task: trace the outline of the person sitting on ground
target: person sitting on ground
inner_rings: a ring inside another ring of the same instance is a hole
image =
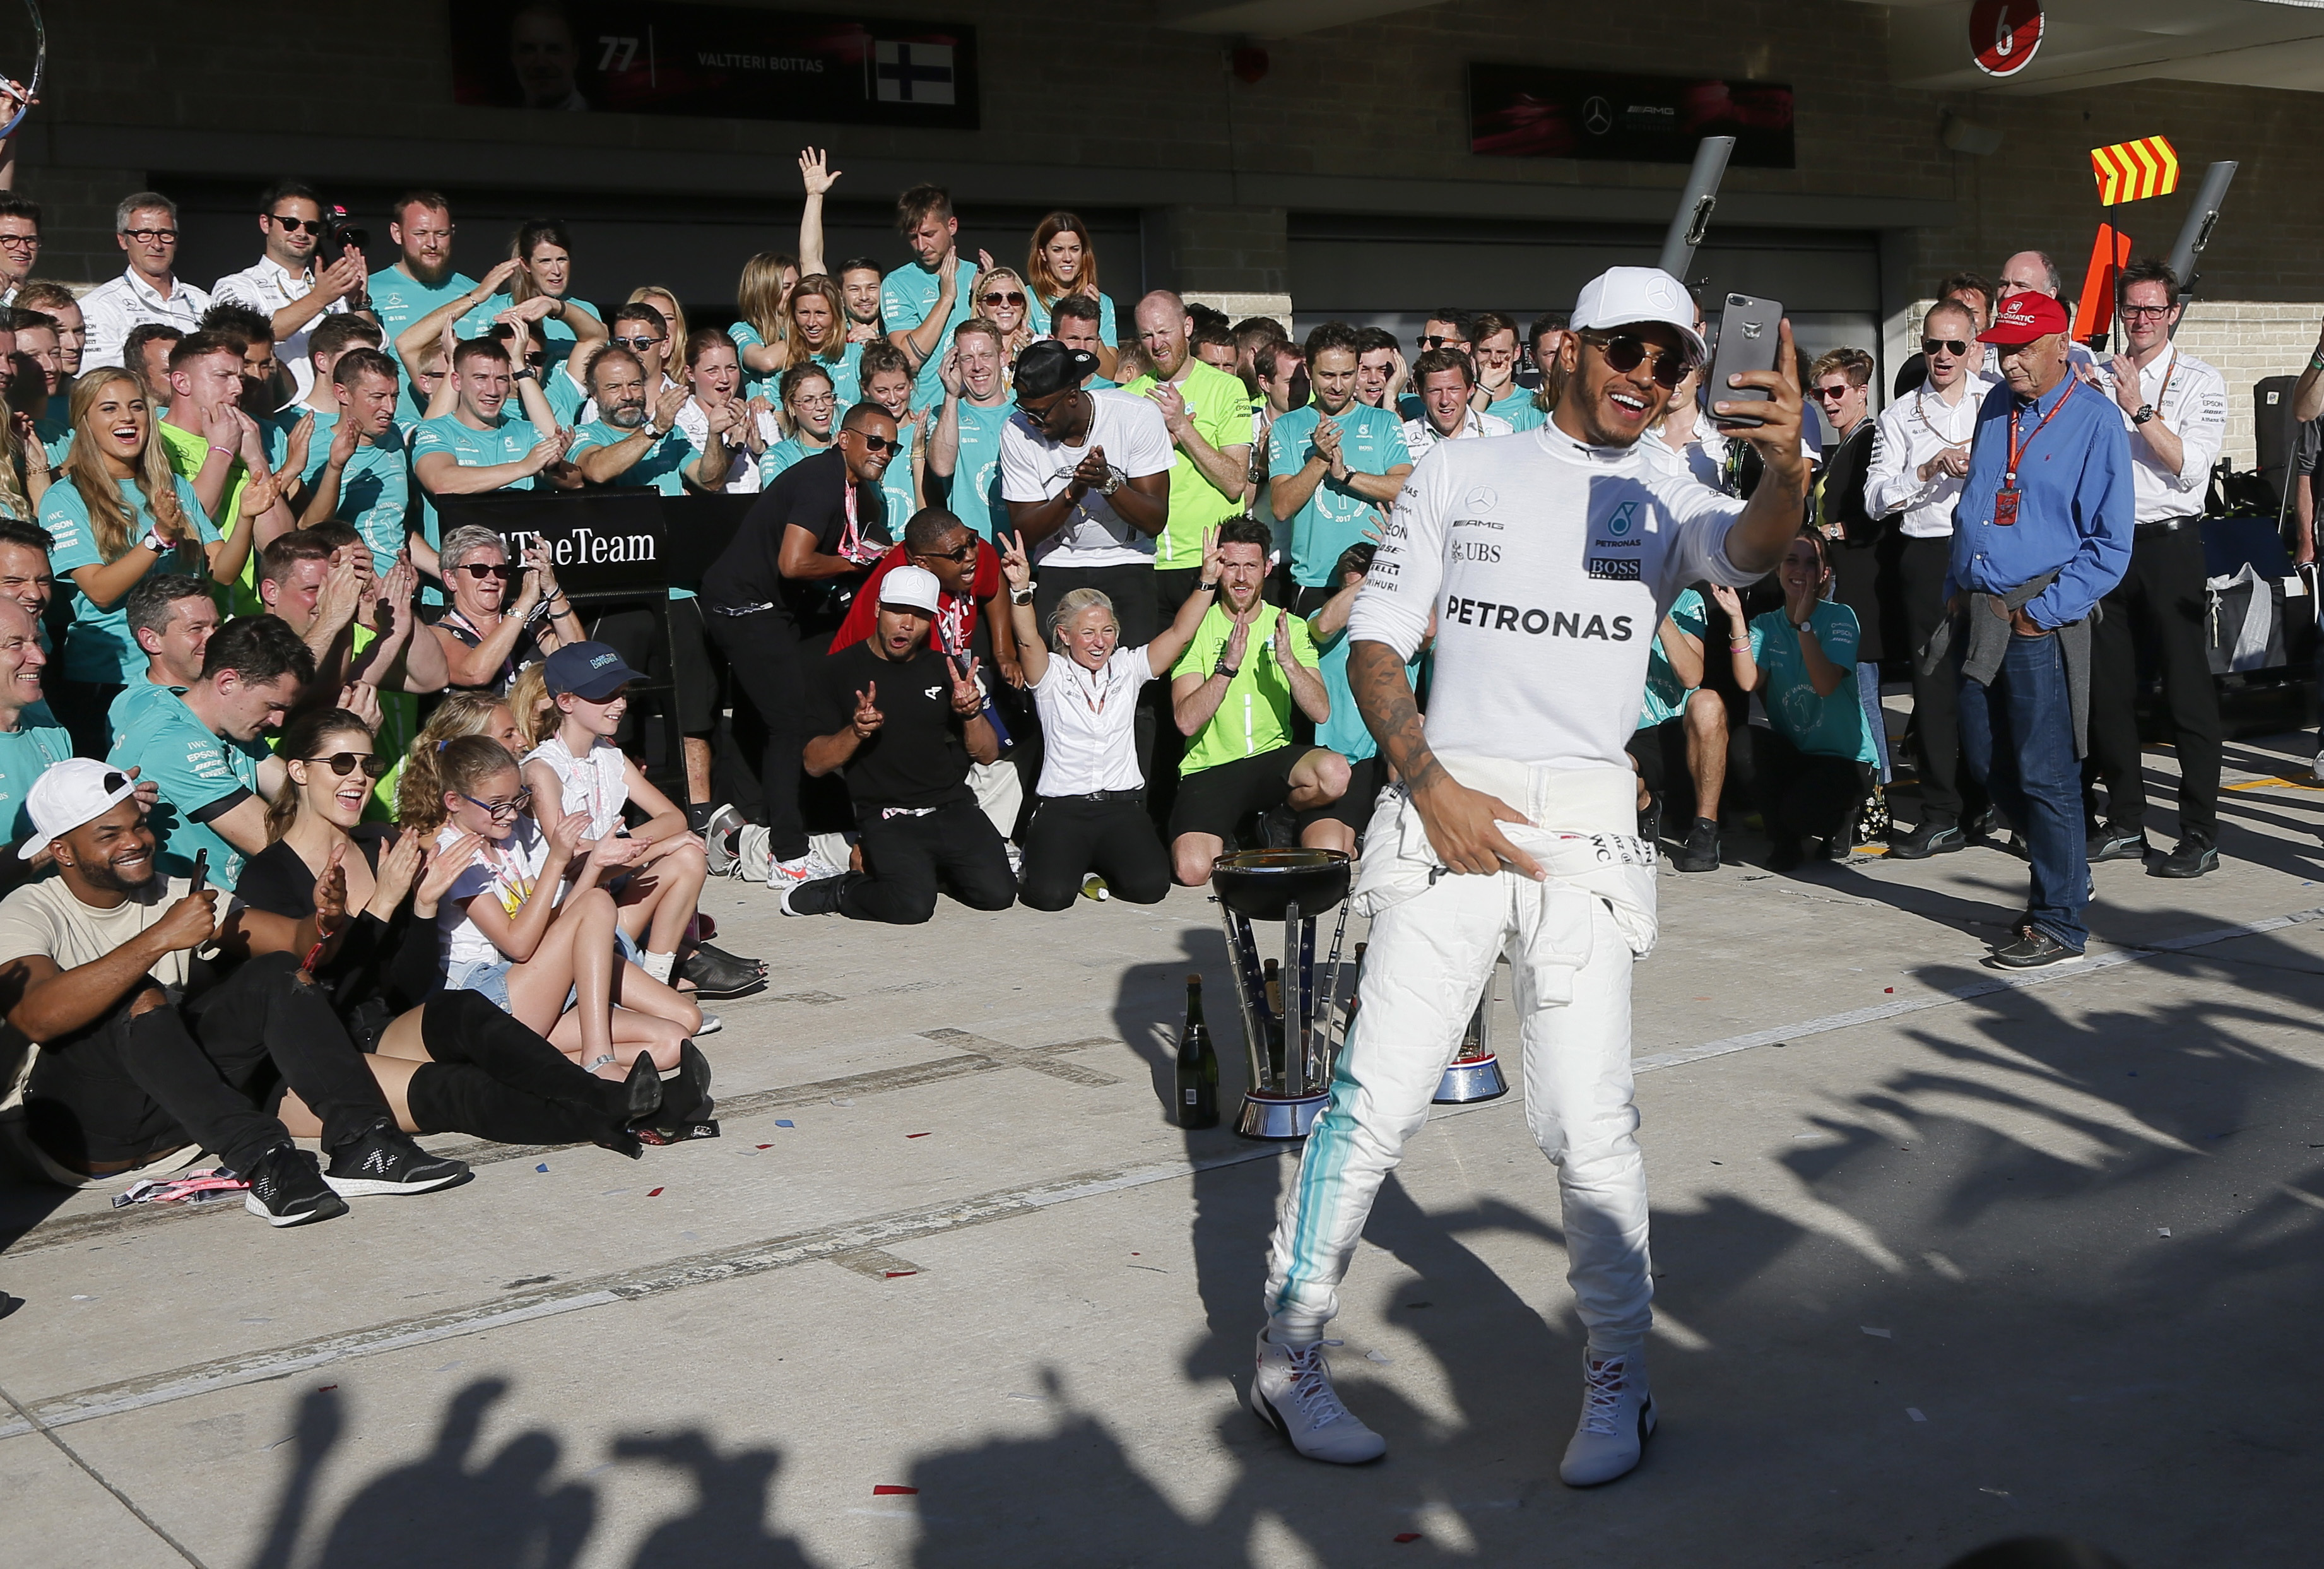
[[[1826,540],[1810,528],[1793,541],[1777,573],[1784,595],[1783,607],[1749,620],[1747,632],[1741,605],[1732,588],[1714,587],[1714,595],[1729,623],[1730,657],[1738,687],[1759,693],[1770,726],[1753,730],[1755,774],[1771,847],[1766,864],[1771,871],[1788,871],[1801,864],[1803,838],[1817,839],[1822,854],[1836,862],[1849,855],[1857,810],[1868,791],[1876,760],[1856,686],[1857,622],[1852,611],[1826,598],[1832,578]]]
[[[1335,593],[1306,620],[1306,630],[1320,653],[1319,669],[1330,703],[1330,716],[1316,726],[1315,744],[1348,761],[1349,784],[1337,799],[1311,809],[1299,819],[1302,844],[1354,854],[1368,826],[1381,789],[1388,782],[1388,767],[1358,708],[1346,671],[1353,646],[1347,634],[1348,619],[1378,547],[1367,540],[1347,549],[1334,567]],[[1428,643],[1426,640],[1406,664],[1406,676],[1417,688]]]
[[[409,759],[401,795],[404,826],[430,838],[440,854],[472,835],[478,840],[470,863],[447,890],[437,908],[440,963],[447,989],[479,992],[594,1074],[622,1079],[642,1054],[664,1071],[687,1064],[704,1016],[695,1003],[622,958],[616,946],[617,914],[612,896],[599,884],[607,869],[631,864],[641,850],[635,842],[610,835],[589,840],[587,813],[567,814],[541,833],[526,811],[530,798],[516,757],[487,736],[462,736]]]
[[[607,643],[584,642],[558,649],[542,666],[546,688],[558,716],[555,728],[523,756],[523,773],[535,819],[544,829],[571,813],[586,817],[584,836],[594,843],[623,834],[624,808],[633,804],[648,819],[627,833],[635,851],[627,874],[613,891],[622,934],[639,948],[635,963],[656,981],[671,984],[674,971],[703,997],[737,997],[764,988],[763,969],[755,962],[728,963],[696,949],[680,963],[678,953],[696,915],[707,869],[702,841],[688,831],[685,811],[653,785],[613,741],[628,707],[628,686],[642,678]]]
[[[152,818],[164,871],[172,876],[188,875],[197,856],[206,853],[210,881],[226,892],[234,891],[244,859],[265,847],[264,804],[280,790],[284,765],[260,740],[263,732],[280,726],[315,673],[312,656],[292,629],[272,615],[240,618],[219,628],[206,645],[200,678],[183,690],[160,690],[133,714],[107,755],[110,763],[159,787],[161,801]]]
[[[468,523],[445,535],[438,551],[450,606],[429,629],[446,656],[448,684],[455,688],[505,691],[520,668],[568,642],[586,641],[586,632],[558,584],[553,566],[537,537],[527,543],[522,565],[511,565],[503,538],[489,527]],[[509,593],[512,579],[521,579],[512,603]]]
[[[476,991],[438,989],[435,923],[440,900],[482,847],[479,835],[463,835],[438,853],[422,835],[362,821],[373,784],[388,763],[359,715],[319,708],[294,719],[282,736],[290,783],[267,814],[271,844],[246,866],[220,937],[220,951],[232,960],[272,953],[310,956],[307,969],[370,1063],[407,1131],[460,1132],[519,1145],[593,1142],[635,1157],[641,1149],[632,1126],[660,1121],[665,1086],[647,1057],[620,1083],[591,1074]]]
[[[1662,622],[1650,650],[1640,720],[1627,748],[1648,800],[1642,808],[1641,837],[1657,840],[1674,785],[1692,783],[1691,824],[1672,860],[1675,869],[1691,873],[1716,870],[1721,858],[1719,821],[1729,742],[1726,706],[1719,693],[1704,688],[1706,613],[1700,591],[1691,587],[1682,592]]]
[[[1133,721],[1143,687],[1167,673],[1213,605],[1221,575],[1216,530],[1204,536],[1196,581],[1171,624],[1144,647],[1120,649],[1120,623],[1106,595],[1091,587],[1075,588],[1062,598],[1049,620],[1059,652],[1054,658],[1039,634],[1030,562],[1021,536],[1011,537],[1003,559],[1024,673],[1040,715],[1045,750],[1035,811],[1025,835],[1021,901],[1034,909],[1060,910],[1085,890],[1141,905],[1159,902],[1171,885],[1171,863],[1145,807],[1145,780],[1137,758]]]
[[[379,1087],[318,989],[304,983],[297,956],[280,953],[252,961],[182,1006],[171,997],[189,984],[191,955],[214,938],[219,890],[162,876],[133,780],[95,760],[67,758],[44,771],[26,798],[33,830],[17,854],[46,849],[59,875],[21,887],[0,901],[0,989],[14,999],[6,1023],[40,1048],[24,1087],[25,1129],[37,1160],[51,1178],[69,1186],[210,1149],[251,1185],[244,1207],[280,1228],[346,1214],[345,1195],[421,1193],[466,1180],[464,1164],[428,1154],[399,1130]],[[288,1084],[283,1112],[318,1130],[331,1165],[326,1173],[265,1103],[273,1084]]]
[[[786,888],[779,901],[785,915],[841,914],[857,919],[915,925],[931,918],[941,885],[973,909],[1001,909],[1012,904],[1018,889],[1001,836],[978,808],[967,781],[970,763],[995,761],[1000,747],[985,712],[974,660],[964,669],[927,642],[930,624],[938,613],[940,587],[934,575],[915,566],[893,568],[881,582],[877,635],[825,659],[811,679],[804,766],[812,777],[843,772],[855,808],[863,870]]]
[[[1218,568],[1221,593],[1173,669],[1172,699],[1176,726],[1189,739],[1168,831],[1176,877],[1185,886],[1203,886],[1244,817],[1287,805],[1295,813],[1313,813],[1341,799],[1351,776],[1347,760],[1325,747],[1301,747],[1292,740],[1292,707],[1320,726],[1331,717],[1331,699],[1315,667],[1317,656],[1307,623],[1261,601],[1273,536],[1264,523],[1248,517],[1230,521],[1219,532]],[[1313,819],[1300,832],[1300,843],[1323,848],[1339,838],[1341,825]]]

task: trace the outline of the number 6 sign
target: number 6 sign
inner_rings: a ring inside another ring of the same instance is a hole
[[[2043,18],[2039,0],[1976,0],[1969,17],[1969,40],[1976,64],[1987,74],[2000,78],[2015,75],[2033,61],[2043,36]]]

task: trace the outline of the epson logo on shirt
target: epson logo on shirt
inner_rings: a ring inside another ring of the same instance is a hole
[[[1626,614],[1610,616],[1555,612],[1452,596],[1445,602],[1444,619],[1495,632],[1522,632],[1532,635],[1627,641],[1634,635],[1633,617]]]

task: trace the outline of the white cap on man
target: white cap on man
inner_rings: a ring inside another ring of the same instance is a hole
[[[881,605],[914,610],[933,617],[938,612],[940,584],[932,573],[918,566],[902,565],[890,569],[881,581],[878,599]]]
[[[35,781],[24,798],[24,808],[32,826],[17,851],[20,858],[28,862],[49,848],[53,841],[100,817],[134,792],[135,781],[124,771],[99,761],[69,757],[50,765]]]
[[[1680,281],[1660,268],[1619,266],[1609,269],[1582,287],[1569,324],[1572,330],[1606,330],[1646,323],[1659,323],[1676,328],[1697,360],[1708,357],[1705,342],[1693,327],[1697,313],[1693,300]]]

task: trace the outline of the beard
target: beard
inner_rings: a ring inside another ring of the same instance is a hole
[[[647,412],[643,402],[633,404],[624,404],[607,409],[604,413],[606,422],[619,429],[632,430],[643,427],[647,421]]]

